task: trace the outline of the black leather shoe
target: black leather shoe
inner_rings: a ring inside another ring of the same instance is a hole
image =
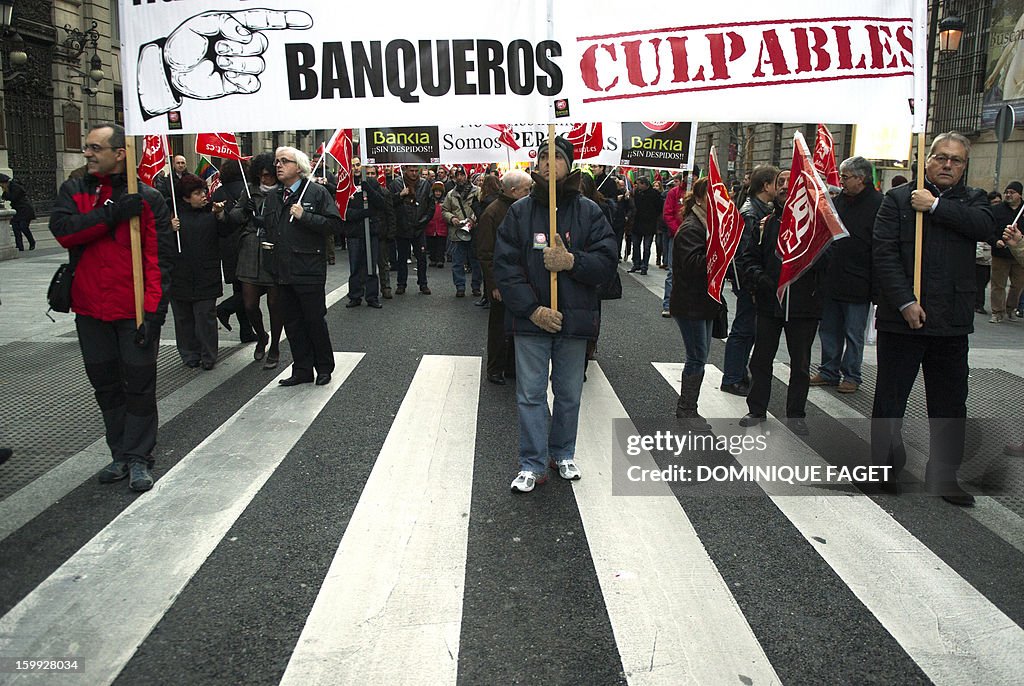
[[[216,315],[218,320],[225,329],[225,330],[229,331],[233,330],[230,324],[230,313],[221,310],[217,310]]]
[[[13,450],[10,448],[0,448],[0,464],[3,464],[13,456]]]
[[[326,385],[330,382],[332,377],[330,372],[323,374],[318,374],[315,381],[315,385],[320,386]]]
[[[420,286],[419,291],[422,294],[426,295],[430,295],[432,294],[430,289],[426,286]]]
[[[396,296],[397,295],[402,295],[406,293],[406,287],[404,286],[398,286],[395,291]]]
[[[738,421],[741,427],[750,427],[758,425],[766,421],[766,416],[756,415],[752,413],[748,413]]]
[[[642,269],[639,267],[633,267],[629,269],[627,273],[636,273],[640,271]]]
[[[313,377],[297,377],[293,374],[292,376],[281,380],[279,382],[280,386],[289,387],[307,383],[313,383]]]
[[[975,497],[961,487],[955,478],[943,481],[933,480],[926,481],[926,489],[930,494],[941,496],[943,500],[955,505],[963,507],[972,507],[975,503]]]
[[[743,397],[746,397],[749,393],[750,387],[742,382],[732,384],[724,384],[720,386],[720,390],[724,392]]]
[[[347,308],[356,308],[360,306],[361,304],[361,300],[356,299],[358,300],[349,300],[349,302],[344,306]]]
[[[200,361],[198,360],[191,360],[184,363],[186,367],[192,368],[194,369],[199,367],[200,365]]]
[[[380,302],[376,301],[368,301],[367,304],[370,307],[376,309],[380,309],[382,308],[382,304]]]
[[[212,370],[214,368],[215,364],[214,362],[208,361],[203,361],[201,364],[202,369],[208,371]]]
[[[810,434],[808,427],[804,418],[790,418],[786,420],[787,427],[795,434],[801,436],[806,436]]]
[[[382,289],[382,297],[386,299],[392,299],[393,295],[392,290],[386,287]]]
[[[480,289],[473,289],[472,291],[472,295],[479,298],[482,294]]]
[[[502,374],[487,374],[487,380],[492,383],[498,385],[505,385],[505,380]]]

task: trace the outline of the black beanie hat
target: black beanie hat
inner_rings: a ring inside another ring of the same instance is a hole
[[[1024,186],[1021,182],[1017,181],[1012,181],[1006,185],[1005,190],[1009,190],[1011,189],[1015,191],[1019,194],[1024,194]]]
[[[555,137],[555,155],[563,157],[567,161],[567,166],[571,168],[573,163],[574,151],[572,144],[564,137],[559,135]],[[544,156],[548,155],[548,140],[544,140],[538,148],[537,155],[538,162]]]

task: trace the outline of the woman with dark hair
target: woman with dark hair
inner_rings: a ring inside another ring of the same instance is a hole
[[[279,359],[279,346],[283,324],[283,319],[279,310],[278,295],[270,268],[273,257],[273,239],[264,223],[263,218],[266,195],[277,187],[277,180],[273,153],[263,153],[252,158],[248,175],[250,196],[235,205],[229,215],[230,222],[239,228],[239,247],[236,275],[242,286],[242,299],[246,314],[257,336],[257,342],[253,356],[256,361],[264,360],[263,369],[273,369],[277,367]],[[260,305],[262,294],[267,294],[271,333],[267,334]]]
[[[175,257],[171,276],[170,299],[174,320],[177,349],[185,365],[191,368],[213,369],[217,359],[218,347],[216,300],[223,293],[218,248],[218,238],[231,234],[232,226],[226,222],[223,203],[209,204],[205,180],[191,174],[184,174],[175,186],[178,199],[178,216],[170,220],[180,239],[180,251]]]
[[[681,380],[681,391],[676,410],[676,417],[684,420],[685,430],[703,432],[711,428],[698,413],[698,402],[705,366],[708,360],[714,320],[719,316],[724,306],[708,295],[706,255],[707,251],[707,198],[708,182],[706,177],[697,180],[684,199],[682,209],[682,222],[672,244],[673,281],[669,309],[682,335],[686,354],[686,358]]]

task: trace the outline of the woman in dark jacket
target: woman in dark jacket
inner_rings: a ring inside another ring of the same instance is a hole
[[[216,300],[222,293],[218,238],[230,234],[232,228],[225,220],[222,203],[214,203],[211,210],[205,181],[194,175],[186,174],[175,187],[180,202],[178,216],[172,219],[172,227],[179,235],[181,248],[174,261],[171,280],[170,297],[174,319],[177,348],[185,365],[192,368],[201,366],[206,370],[213,369],[217,359],[218,347]]]
[[[719,316],[724,306],[708,295],[706,254],[707,250],[707,232],[706,217],[708,181],[705,177],[696,181],[684,200],[682,210],[683,216],[682,223],[672,243],[673,249],[672,261],[674,274],[669,309],[681,332],[686,352],[686,358],[681,381],[681,391],[675,416],[684,420],[688,431],[706,431],[711,428],[698,413],[697,407],[705,366],[708,360],[714,320]]]
[[[254,330],[257,340],[253,356],[256,361],[264,360],[263,369],[275,369],[279,361],[279,346],[283,325],[283,318],[279,310],[278,295],[273,277],[268,268],[273,256],[273,238],[269,236],[263,220],[266,195],[277,187],[273,153],[264,153],[252,158],[249,170],[249,194],[230,211],[229,220],[232,225],[239,227],[239,249],[235,275],[242,285],[242,297],[246,315]],[[263,294],[267,295],[270,323],[270,335],[266,330],[260,303]]]

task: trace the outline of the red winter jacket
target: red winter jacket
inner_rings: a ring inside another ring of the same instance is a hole
[[[99,176],[88,175],[80,179],[70,179],[61,186],[50,220],[50,230],[62,247],[82,250],[73,278],[71,303],[73,312],[105,321],[135,318],[131,249],[130,222],[125,220],[112,226],[113,202],[127,191],[125,175]],[[173,239],[166,205],[160,193],[151,187],[140,183],[138,189],[144,200],[140,221],[144,285],[144,309],[146,313],[156,313],[162,318],[166,313]]]
[[[674,237],[679,229],[682,222],[680,212],[685,194],[685,189],[681,183],[669,190],[666,199],[663,210],[663,219],[668,228],[670,236]]]
[[[427,222],[424,233],[428,237],[448,237],[448,227],[442,215],[442,204],[436,203],[433,217]]]

